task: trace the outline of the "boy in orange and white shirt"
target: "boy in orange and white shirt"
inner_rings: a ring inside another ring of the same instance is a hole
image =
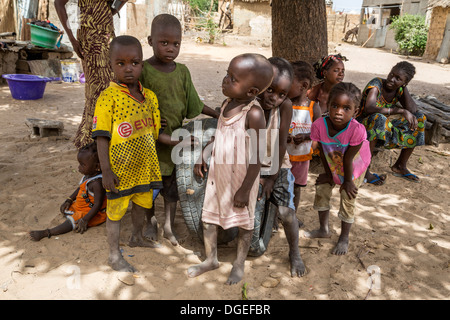
[[[302,61],[292,62],[294,73],[294,79],[288,96],[291,100],[293,110],[292,119],[289,131],[287,149],[292,166],[291,171],[295,178],[294,189],[294,201],[295,209],[297,210],[300,200],[301,187],[306,187],[310,161],[312,157],[314,147],[310,138],[311,126],[313,122],[321,116],[320,105],[308,99],[307,92],[312,86],[314,79],[314,69],[309,63]]]

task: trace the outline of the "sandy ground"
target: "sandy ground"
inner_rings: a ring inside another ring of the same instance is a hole
[[[18,101],[11,98],[8,86],[0,88],[0,232],[0,299],[99,299],[240,300],[244,284],[250,300],[264,299],[359,300],[448,299],[450,295],[449,267],[450,263],[449,172],[450,145],[442,144],[438,147],[426,146],[417,148],[409,163],[410,170],[419,175],[423,183],[416,184],[391,176],[389,167],[396,159],[399,151],[385,151],[378,154],[373,165],[375,172],[388,174],[387,182],[382,188],[366,184],[360,189],[357,207],[357,219],[351,230],[350,251],[346,256],[335,256],[330,253],[340,233],[340,222],[336,215],[338,198],[334,198],[331,218],[332,238],[320,240],[300,239],[300,252],[309,272],[303,278],[292,278],[289,272],[287,252],[288,247],[284,231],[274,233],[266,253],[260,257],[247,259],[245,277],[238,285],[225,285],[235,254],[235,242],[219,248],[220,268],[192,280],[186,276],[187,267],[200,262],[203,251],[201,243],[189,234],[180,211],[176,218],[175,227],[180,243],[176,248],[159,234],[163,247],[158,249],[131,248],[126,245],[132,225],[129,212],[123,219],[121,242],[124,257],[140,271],[133,276],[116,273],[107,264],[108,250],[105,225],[89,229],[85,234],[71,233],[33,243],[27,236],[28,230],[52,227],[62,222],[58,207],[75,189],[80,177],[77,170],[76,151],[70,139],[74,134],[83,109],[84,89],[82,84],[48,83],[43,100]],[[242,52],[258,52],[270,58],[271,49],[237,42],[231,38],[225,40],[226,46],[201,44],[185,39],[178,61],[188,65],[199,93],[210,107],[217,107],[224,98],[219,87],[230,59]],[[375,76],[385,76],[393,65],[404,57],[380,50],[343,44],[336,49],[348,58],[346,79],[362,87]],[[450,67],[411,58],[418,72],[410,86],[410,91],[418,95],[431,94],[450,104]],[[305,223],[305,230],[318,227],[317,212],[313,211],[314,183],[317,173],[317,163],[313,163],[309,178],[309,184],[303,191],[297,216]],[[25,123],[26,118],[55,119],[65,123],[64,137],[33,139]],[[163,202],[158,197],[157,211],[160,217]],[[151,55],[151,49],[145,47],[145,57]]]

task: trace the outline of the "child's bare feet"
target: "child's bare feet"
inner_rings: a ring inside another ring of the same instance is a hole
[[[242,280],[244,274],[244,270],[245,264],[240,264],[234,263],[228,279],[227,278],[226,284],[230,285],[235,284]]]
[[[339,255],[344,255],[348,253],[348,250],[349,242],[348,238],[345,238],[341,239],[341,237],[338,241],[337,245],[335,247],[332,252],[332,254]]]
[[[210,260],[205,260],[205,261],[199,264],[189,267],[187,273],[190,278],[196,277],[204,273],[218,268],[219,264],[217,260],[209,261]]]
[[[31,240],[36,241],[40,241],[42,238],[47,237],[48,237],[49,233],[49,232],[48,228],[47,230],[38,230],[30,231],[29,234]]]
[[[178,241],[176,237],[172,231],[168,228],[165,227],[164,230],[163,236],[170,241],[173,246],[177,246],[178,245]]]
[[[162,245],[156,241],[150,240],[148,240],[141,236],[132,235],[130,238],[129,243],[128,245],[131,247],[141,247],[158,248],[162,247]]]
[[[132,266],[121,256],[117,257],[109,257],[108,262],[108,263],[114,271],[129,272],[133,273],[137,270]]]
[[[306,274],[306,269],[304,264],[301,258],[299,253],[291,254],[290,252],[289,257],[290,263],[291,277],[292,277],[296,276],[301,277]]]
[[[304,237],[307,238],[330,238],[331,236],[331,234],[327,231],[320,229],[316,229],[318,230],[306,231],[304,233]]]
[[[157,241],[158,239],[158,227],[156,217],[153,216],[150,221],[149,223],[147,220],[147,224],[145,229],[143,233],[145,238],[149,239],[150,240]]]

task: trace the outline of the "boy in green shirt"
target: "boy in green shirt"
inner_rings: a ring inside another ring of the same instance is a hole
[[[199,97],[193,84],[188,68],[184,65],[174,61],[178,55],[180,50],[182,34],[181,25],[177,17],[167,14],[161,14],[154,18],[151,28],[151,34],[148,38],[148,43],[152,46],[154,55],[145,61],[140,80],[143,86],[153,91],[157,96],[162,119],[168,122],[163,132],[171,136],[176,129],[181,128],[184,118],[193,119],[202,113],[217,118],[219,117],[219,113],[205,105]],[[180,142],[172,140],[164,141],[160,139],[156,145],[163,183],[162,195],[164,199],[165,222],[164,227],[164,237],[170,240],[173,245],[177,246],[178,242],[172,231],[172,227],[176,211],[176,205],[179,200],[176,179],[175,165],[171,158],[172,147]],[[147,229],[144,235],[153,240],[157,240],[157,224],[152,218],[154,214],[154,208],[147,216]]]

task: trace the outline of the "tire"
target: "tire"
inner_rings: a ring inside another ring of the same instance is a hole
[[[176,173],[178,190],[181,210],[186,224],[191,234],[203,243],[203,230],[201,218],[207,178],[207,172],[203,179],[194,175],[194,164],[200,155],[200,148],[181,154],[182,159],[181,163],[176,165]],[[201,139],[203,148],[214,133],[217,126],[217,119],[210,118],[200,120],[192,121],[182,127]],[[233,228],[225,230],[219,227],[218,238],[218,244],[225,244],[233,240],[238,235],[238,228]],[[199,123],[201,123],[201,134],[195,131]]]
[[[269,200],[265,200],[264,198],[257,202],[255,209],[255,218],[254,231],[248,255],[251,256],[256,257],[260,256],[266,251],[272,235],[272,231],[278,208]],[[260,184],[259,193],[261,193],[262,189]]]

